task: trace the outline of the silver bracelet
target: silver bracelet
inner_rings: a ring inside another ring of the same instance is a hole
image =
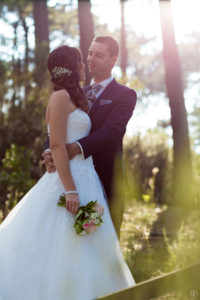
[[[75,191],[65,191],[64,193],[65,195],[72,194],[78,194],[78,191],[74,190]]]

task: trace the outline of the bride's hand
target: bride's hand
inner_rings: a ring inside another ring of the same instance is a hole
[[[78,211],[80,204],[79,198],[77,194],[68,194],[64,197],[66,197],[66,209],[70,212],[74,214],[76,214]]]

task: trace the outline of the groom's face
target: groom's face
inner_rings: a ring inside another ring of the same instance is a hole
[[[102,77],[105,75],[105,77],[110,73],[117,59],[117,57],[116,56],[112,56],[109,52],[108,47],[106,44],[93,41],[88,51],[88,55],[87,60],[89,71],[92,76],[99,77],[97,76]]]

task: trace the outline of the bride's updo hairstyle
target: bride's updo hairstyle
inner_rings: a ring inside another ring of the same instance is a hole
[[[79,50],[73,47],[65,46],[61,46],[52,51],[49,55],[47,63],[48,69],[51,75],[51,80],[54,85],[53,89],[55,91],[59,90],[64,89],[69,93],[71,100],[75,105],[81,109],[86,112],[88,111],[88,104],[81,87],[79,83],[80,81],[80,75],[81,61],[82,59]]]

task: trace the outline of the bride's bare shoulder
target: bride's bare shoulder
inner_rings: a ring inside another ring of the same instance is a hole
[[[63,90],[54,91],[51,95],[49,99],[48,104],[46,110],[46,122],[49,123],[50,115],[52,113],[59,113],[60,116],[62,113],[66,115],[69,110],[70,104],[71,103],[69,94],[67,92],[65,89],[61,89]]]
[[[62,90],[55,91],[51,94],[50,101],[56,101],[54,100],[59,101],[59,100],[62,101],[70,101],[70,97],[68,93],[65,89],[60,89]]]

